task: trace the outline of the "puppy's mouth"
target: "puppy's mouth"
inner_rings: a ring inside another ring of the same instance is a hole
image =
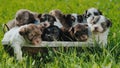
[[[83,35],[75,36],[75,39],[78,41],[84,42],[88,40],[88,35],[86,34]]]
[[[39,45],[41,43],[40,39],[35,39],[37,40],[33,40],[32,43],[34,45]]]
[[[91,32],[95,34],[103,33],[105,31],[101,31],[95,30]]]
[[[43,23],[43,26],[48,27],[51,25],[48,23]]]
[[[80,41],[87,41],[88,37],[87,35],[84,35],[80,36]]]

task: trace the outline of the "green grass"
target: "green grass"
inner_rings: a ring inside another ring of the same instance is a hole
[[[86,48],[84,47],[80,49],[76,48],[70,48],[69,50],[65,51],[61,47],[58,51],[54,52],[51,50],[48,52],[49,53],[43,56],[45,57],[38,60],[36,60],[26,55],[23,58],[25,59],[21,62],[18,62],[14,60],[14,57],[10,57],[4,50],[2,45],[0,42],[0,68],[35,68],[39,67],[46,68],[105,68],[103,67],[110,68],[119,68],[120,66],[120,27],[119,28],[120,24],[120,1],[118,0],[0,0],[0,39],[2,40],[4,33],[3,35],[2,28],[2,24],[5,23],[14,18],[16,11],[20,9],[27,9],[40,13],[48,13],[50,10],[55,9],[59,9],[65,13],[77,13],[81,14],[84,13],[85,10],[92,7],[98,8],[102,11],[105,16],[112,20],[112,26],[110,29],[109,37],[108,40],[108,44],[107,48],[97,48],[99,47],[93,48]]]

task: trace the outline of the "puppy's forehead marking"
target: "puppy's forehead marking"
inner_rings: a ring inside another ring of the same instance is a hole
[[[92,13],[93,12],[97,12],[99,11],[95,8],[91,8],[87,10]]]
[[[104,16],[100,15],[99,17],[99,21],[97,22],[101,23],[106,22],[106,18]]]
[[[100,16],[95,16],[94,18],[94,22],[96,22],[96,23],[100,20]]]
[[[77,19],[77,14],[73,13],[72,16],[76,18],[74,19]]]

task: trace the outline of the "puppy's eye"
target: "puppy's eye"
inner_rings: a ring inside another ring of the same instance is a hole
[[[48,33],[49,32],[52,30],[48,29]]]
[[[78,32],[76,32],[75,35],[78,36],[81,34]]]
[[[75,17],[73,16],[70,17],[72,18],[70,19],[75,20]]]
[[[94,15],[97,15],[95,16],[100,15],[96,12],[94,12]]]
[[[94,24],[96,24],[95,20],[93,23]]]
[[[104,21],[102,24],[101,22],[101,25],[104,29],[106,26],[105,22]]]
[[[55,30],[54,33],[57,33],[59,31]]]
[[[44,22],[45,20],[46,19],[42,18],[41,17],[40,22]]]
[[[19,17],[16,17],[16,20],[21,20],[23,18]]]
[[[92,16],[91,15],[90,12],[87,16],[88,17]]]

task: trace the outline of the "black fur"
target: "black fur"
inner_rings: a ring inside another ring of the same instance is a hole
[[[61,32],[62,33],[60,29],[56,26],[52,25],[53,26],[50,26],[46,28],[43,30],[42,39],[44,41],[59,41],[61,36],[62,36]]]

